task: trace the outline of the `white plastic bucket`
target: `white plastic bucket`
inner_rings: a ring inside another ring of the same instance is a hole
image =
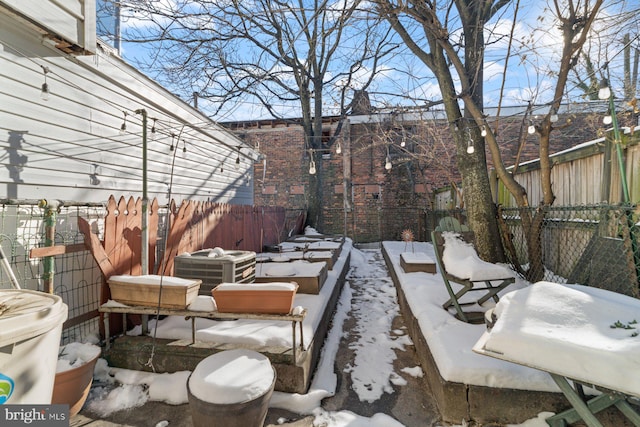
[[[0,289],[0,404],[50,404],[55,376],[63,322],[68,318],[68,308],[59,296],[24,289]]]

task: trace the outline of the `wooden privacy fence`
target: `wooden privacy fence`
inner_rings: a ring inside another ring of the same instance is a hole
[[[154,199],[148,205],[149,251],[149,273],[173,275],[173,258],[180,253],[189,252],[205,248],[220,247],[224,249],[245,250],[260,252],[264,246],[276,244],[290,234],[300,234],[304,225],[305,213],[300,211],[291,215],[282,207],[268,207],[226,204],[195,201],[183,201],[179,207],[172,201],[164,218],[165,224],[160,222],[158,201]],[[107,202],[107,212],[104,222],[104,242],[99,239],[96,224],[91,224],[83,218],[78,217],[78,225],[85,237],[85,245],[89,248],[106,280],[113,275],[129,274],[139,276],[142,272],[142,200],[122,197],[117,201],[112,195]],[[158,264],[156,258],[159,240],[164,237],[159,235],[159,228],[167,229],[167,220],[169,226],[166,236],[166,246],[160,255],[164,255]],[[101,304],[108,300],[108,289],[103,289]]]
[[[244,250],[261,252],[263,247],[279,243],[289,235],[301,233],[305,218],[304,212],[299,212],[289,217],[286,210],[282,207],[273,207],[223,204],[218,203],[194,201],[185,201],[177,210],[173,204],[171,208],[170,225],[164,257],[158,271],[167,275],[171,275],[173,271],[173,261],[175,256],[185,252],[192,252],[199,249],[218,247],[229,250]]]

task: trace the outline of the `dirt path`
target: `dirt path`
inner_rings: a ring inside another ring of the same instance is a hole
[[[346,410],[365,417],[371,417],[378,413],[387,414],[407,427],[430,427],[438,424],[439,416],[420,370],[413,344],[408,336],[396,299],[395,289],[385,265],[381,251],[377,249],[360,250],[366,261],[366,267],[359,270],[356,262],[347,276],[344,291],[351,294],[351,308],[343,326],[344,335],[340,344],[335,363],[335,371],[338,376],[338,386],[335,396],[325,399],[322,406],[325,411],[336,412]],[[277,410],[270,410],[266,424],[279,425],[286,419],[290,426],[311,426],[313,419]]]

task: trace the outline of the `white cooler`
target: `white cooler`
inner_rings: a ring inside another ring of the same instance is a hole
[[[68,315],[68,308],[59,296],[36,291],[17,289],[0,289],[0,404],[50,404],[51,400],[59,350],[62,326]]]

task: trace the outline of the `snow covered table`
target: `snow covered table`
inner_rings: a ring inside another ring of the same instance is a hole
[[[602,427],[594,414],[614,404],[635,426],[640,426],[640,415],[626,402],[629,397],[640,397],[640,300],[609,291],[578,285],[564,285],[547,282],[539,282],[525,288],[511,292],[503,296],[494,309],[495,322],[490,331],[485,332],[472,349],[478,353],[548,372],[574,408],[546,420],[550,426],[564,426],[582,419],[591,427]],[[593,387],[603,393],[586,402],[582,399],[582,384]],[[574,382],[575,390],[569,383]]]

